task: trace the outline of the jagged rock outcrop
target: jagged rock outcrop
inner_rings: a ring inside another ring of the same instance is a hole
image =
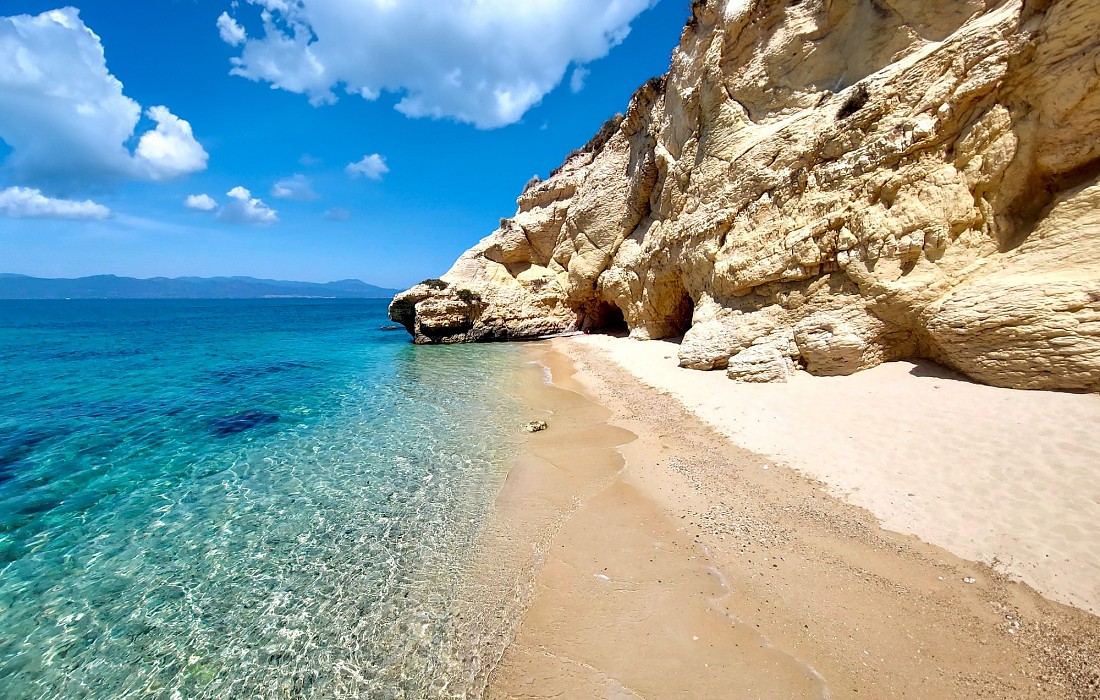
[[[637,91],[625,116],[611,120],[590,144],[571,155],[547,181],[530,184],[519,198],[517,214],[458,260],[438,290],[421,285],[397,297],[390,313],[422,342],[523,338],[560,330],[624,325],[638,340],[684,335],[679,361],[690,368],[733,370],[734,378],[781,379],[796,365],[816,374],[847,374],[894,358],[933,358],[988,384],[1020,388],[1100,390],[1100,7],[1096,0],[696,0],[669,73]]]

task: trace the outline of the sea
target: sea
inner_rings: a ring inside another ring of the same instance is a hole
[[[505,345],[415,347],[404,331],[389,330],[385,300],[100,300],[0,301],[0,698],[34,698],[460,698],[470,691],[469,652],[456,613],[481,528],[517,449],[521,409],[509,386],[523,365],[518,349]]]

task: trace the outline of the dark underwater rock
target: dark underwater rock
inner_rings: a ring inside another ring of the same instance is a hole
[[[211,371],[208,375],[213,379],[225,383],[241,382],[279,373],[297,371],[311,368],[309,364],[291,361],[280,361],[268,364],[250,365],[239,366]]]
[[[223,436],[240,433],[255,427],[277,423],[280,419],[279,414],[273,412],[260,410],[252,410],[212,420],[210,424],[211,431],[216,435]]]
[[[40,444],[59,435],[61,430],[37,427],[24,430],[16,430],[8,432],[0,432],[0,484],[12,480],[21,466],[25,465]]]

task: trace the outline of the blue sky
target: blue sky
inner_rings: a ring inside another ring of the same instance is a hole
[[[0,271],[59,277],[106,273],[132,276],[243,275],[312,281],[353,278],[399,288],[445,271],[458,255],[514,212],[516,197],[531,175],[547,175],[570,150],[584,144],[609,115],[624,110],[630,95],[644,80],[665,72],[687,13],[687,0],[282,0],[85,0],[72,7],[31,0],[3,0],[0,16]]]

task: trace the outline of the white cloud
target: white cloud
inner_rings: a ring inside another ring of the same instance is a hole
[[[258,198],[253,198],[249,190],[240,186],[236,186],[227,193],[231,200],[218,210],[216,217],[219,221],[232,224],[251,225],[270,225],[278,222],[277,212],[268,206]]]
[[[560,84],[570,65],[582,65],[604,56],[627,36],[632,21],[657,0],[610,0],[596,4],[589,0],[344,0],[248,0],[262,8],[263,36],[246,39],[231,73],[307,96],[313,104],[334,103],[337,86],[372,101],[385,91],[402,95],[396,109],[411,117],[450,118],[489,129],[516,122],[546,94]]]
[[[147,116],[158,124],[155,130],[146,132],[141,138],[135,153],[136,159],[149,178],[156,181],[169,179],[206,169],[208,155],[199,143],[195,140],[189,123],[173,115],[165,106],[154,106],[147,111]]]
[[[225,11],[217,18],[217,25],[221,39],[226,43],[235,47],[244,44],[247,37],[245,31],[237,21],[231,17]]]
[[[122,179],[163,180],[206,168],[207,154],[193,136],[189,123],[175,117],[166,107],[152,107],[146,114],[157,126],[140,137],[136,154],[125,146],[133,137],[143,112],[139,104],[123,94],[123,85],[108,71],[100,38],[84,24],[75,8],[68,7],[35,15],[0,16],[0,136],[13,150],[5,163],[16,180],[62,190]]]
[[[318,199],[319,197],[313,189],[311,184],[308,178],[301,174],[296,174],[276,182],[271,191],[271,195],[277,198],[294,200],[299,201],[309,201]]]
[[[570,81],[570,90],[574,93],[578,93],[582,91],[585,85],[586,80],[590,73],[589,70],[581,66],[577,66],[572,73]]]
[[[379,154],[375,153],[364,157],[359,161],[348,165],[345,170],[347,174],[353,177],[364,176],[373,180],[381,180],[383,175],[389,172],[389,167],[386,165],[385,158]]]
[[[329,221],[340,222],[349,220],[351,215],[349,211],[346,209],[338,207],[333,207],[324,212],[323,218]]]
[[[199,194],[197,195],[189,195],[184,202],[184,206],[189,209],[200,211],[212,211],[217,208],[217,203],[213,198],[206,194]]]
[[[90,200],[80,201],[50,198],[37,189],[17,187],[10,187],[0,191],[0,212],[11,218],[48,218],[81,220],[86,219],[101,220],[109,217],[111,213],[108,208]]]

